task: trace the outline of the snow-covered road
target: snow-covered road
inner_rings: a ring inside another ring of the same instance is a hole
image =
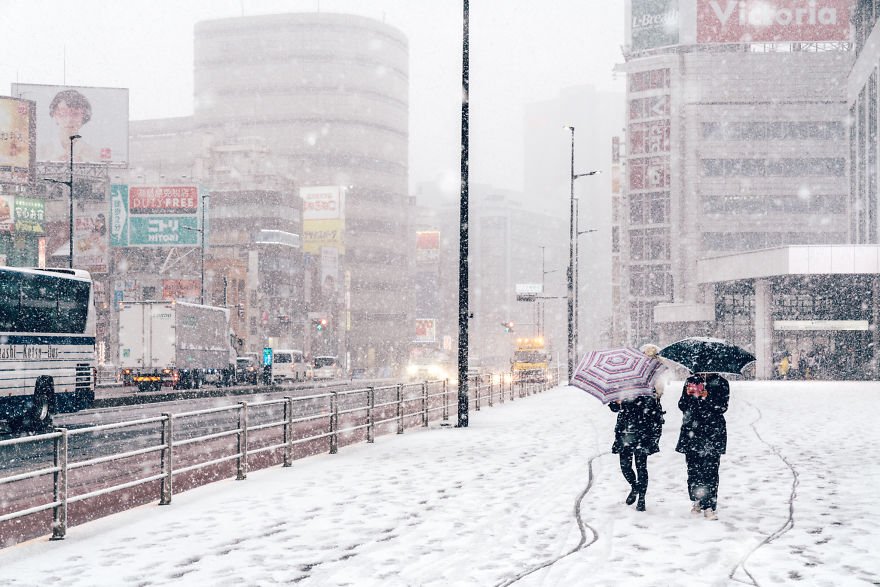
[[[295,462],[293,467],[252,472],[246,481],[225,481],[175,496],[171,506],[150,505],[71,529],[63,543],[39,539],[0,551],[0,583],[7,585],[258,585],[289,584],[322,586],[486,585],[778,585],[831,586],[880,584],[880,556],[872,547],[880,541],[880,509],[876,497],[880,483],[878,406],[880,383],[733,382],[728,418],[728,454],[722,458],[717,522],[692,517],[686,491],[684,457],[674,452],[680,419],[674,387],[662,400],[667,413],[660,453],[649,458],[648,512],[640,513],[622,503],[628,489],[610,452],[615,415],[579,390],[566,387],[472,413],[469,429],[432,426],[356,446]]]

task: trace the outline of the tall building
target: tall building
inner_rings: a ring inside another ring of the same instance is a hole
[[[408,146],[408,43],[402,32],[383,23],[364,17],[327,13],[304,13],[233,18],[197,23],[195,32],[193,117],[132,123],[132,167],[152,175],[182,174],[195,176],[209,187],[215,183],[236,184],[241,191],[252,191],[272,181],[286,194],[308,186],[344,186],[344,249],[336,284],[344,284],[349,311],[335,323],[347,367],[399,366],[407,351],[408,290],[406,237]],[[223,164],[227,149],[239,150],[246,145],[258,145],[232,164]],[[405,303],[388,305],[390,295]],[[305,324],[310,317],[302,315],[292,318]]]
[[[698,262],[713,256],[787,245],[835,244],[847,242],[847,118],[846,75],[850,61],[849,2],[836,0],[765,2],[759,10],[750,3],[722,3],[704,0],[632,1],[627,3],[627,44],[624,50],[625,64],[619,68],[627,77],[626,174],[620,229],[624,293],[616,310],[628,314],[630,343],[666,341],[716,331],[718,289],[699,280]]]

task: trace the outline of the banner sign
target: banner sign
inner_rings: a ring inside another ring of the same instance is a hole
[[[654,48],[679,44],[679,17],[678,0],[632,0],[631,45],[633,51],[641,51]]]
[[[106,273],[108,269],[109,258],[108,241],[108,234],[106,218],[106,202],[99,202],[87,201],[78,203],[76,212],[74,216],[74,261],[77,268],[85,269],[93,273]]]
[[[697,0],[697,43],[803,42],[829,42],[850,40],[850,19],[854,2],[850,0]]]
[[[515,284],[516,301],[532,301],[543,293],[543,288],[542,284]]]
[[[439,260],[440,240],[440,231],[417,231],[416,236],[416,263],[419,264],[436,262]]]
[[[319,256],[322,248],[328,247],[337,249],[339,254],[344,254],[345,250],[343,240],[343,221],[339,219],[331,219],[327,220],[311,220],[303,222],[303,252]]]
[[[33,102],[7,97],[0,97],[0,182],[11,183],[27,183],[33,179],[36,147],[35,108]]]
[[[115,247],[126,246],[140,247],[155,246],[198,246],[201,241],[200,210],[201,200],[199,188],[195,186],[129,186],[115,183],[111,186],[110,225],[110,244]]]

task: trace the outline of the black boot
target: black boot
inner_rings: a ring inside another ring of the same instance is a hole
[[[637,492],[635,488],[636,487],[633,487],[627,496],[625,501],[626,505],[631,505],[636,501],[637,497]]]
[[[639,511],[645,511],[646,509],[645,498],[645,494],[643,493],[639,493],[638,496],[638,501],[636,506],[636,510]]]

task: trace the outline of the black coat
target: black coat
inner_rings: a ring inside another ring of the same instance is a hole
[[[612,446],[612,452],[618,454],[625,448],[646,454],[653,454],[659,451],[659,441],[664,421],[662,408],[658,400],[652,396],[640,396],[631,400],[627,400],[620,403],[612,402],[609,406],[612,412],[618,412],[617,421],[615,427],[615,440]]]
[[[685,383],[678,405],[683,414],[681,430],[676,451],[682,453],[693,453],[703,455],[720,455],[725,453],[727,441],[726,421],[724,415],[728,408],[729,396],[729,385],[726,379],[718,375],[709,375],[704,383],[708,396],[702,399],[687,394],[686,389],[689,382],[696,381],[699,377],[690,377]]]

